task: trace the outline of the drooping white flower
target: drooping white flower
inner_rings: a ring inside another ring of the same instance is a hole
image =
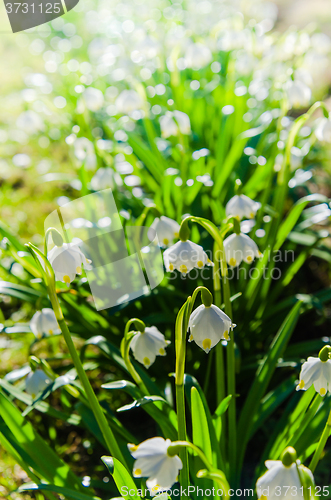
[[[189,320],[189,342],[193,341],[207,353],[222,339],[229,341],[229,332],[233,330],[234,326],[231,320],[223,311],[213,304],[209,307],[207,307],[202,303],[198,308],[193,311]]]
[[[154,326],[150,327],[145,327],[144,332],[137,332],[133,338],[130,345],[131,349],[136,360],[143,364],[147,369],[153,364],[155,360],[157,355],[163,356],[167,355],[165,349],[171,342],[165,339],[164,335]]]
[[[180,111],[176,110],[172,112],[168,111],[165,115],[160,117],[160,122],[161,134],[163,138],[167,138],[171,136],[176,136],[179,132],[185,135],[189,135],[191,133],[191,129],[190,120],[187,114]]]
[[[308,357],[307,361],[303,363],[300,374],[299,379],[299,383],[296,388],[296,390],[306,390],[313,385],[316,392],[317,392],[322,396],[326,395],[327,391],[331,392],[331,360],[323,361],[318,357]]]
[[[25,384],[26,392],[35,398],[38,393],[44,391],[47,387],[52,381],[45,373],[43,370],[38,369],[38,370],[29,373],[25,380]]]
[[[89,87],[84,90],[83,95],[84,101],[86,106],[89,110],[94,112],[99,110],[102,106],[104,102],[104,98],[103,94],[100,90],[93,87]]]
[[[118,113],[123,114],[129,115],[135,111],[143,108],[143,102],[141,97],[136,91],[132,90],[123,90],[117,98],[115,102],[115,105],[117,109]]]
[[[53,309],[49,308],[44,308],[40,311],[37,311],[33,316],[30,322],[30,327],[32,331],[37,339],[41,339],[43,337],[48,337],[48,336],[60,334],[61,332],[57,321]]]
[[[299,461],[295,461],[291,465],[287,466],[280,460],[269,460],[265,462],[268,471],[258,479],[256,485],[257,495],[260,500],[276,500],[280,498],[287,500],[293,500],[294,497],[297,500],[304,500],[303,489],[297,468],[299,466],[304,473],[309,476],[312,484],[314,484],[314,479],[313,475],[309,469],[301,465]],[[313,493],[313,488],[310,489]]]
[[[172,219],[165,216],[161,216],[160,218],[155,218],[153,222],[150,227],[156,232],[160,246],[165,247],[172,243],[175,238],[178,238],[180,226],[176,221]]]
[[[310,102],[312,93],[310,88],[306,84],[299,80],[292,81],[287,82],[286,86],[285,86],[290,107],[295,109],[300,108],[307,107]]]
[[[148,477],[146,484],[149,490],[154,494],[161,490],[165,490],[170,489],[177,480],[179,471],[182,469],[182,461],[177,455],[169,456],[167,451],[171,443],[170,439],[164,439],[160,437],[148,439],[138,445],[128,444],[128,448],[135,461],[133,468],[133,473],[134,477]]]
[[[188,47],[185,53],[185,60],[187,67],[193,69],[198,70],[204,67],[210,63],[212,59],[212,54],[210,50],[207,46],[200,43],[191,43]]]
[[[208,256],[201,246],[194,243],[189,240],[185,241],[179,241],[164,252],[164,263],[167,271],[179,270],[184,275],[190,272],[194,268],[202,269],[205,265],[212,266],[213,264],[208,257]]]
[[[91,263],[85,256],[78,246],[78,245],[71,243],[65,243],[60,247],[54,246],[50,252],[49,252],[47,257],[55,273],[55,279],[69,285],[75,278],[77,273],[79,276],[82,272],[82,264],[87,265]]]
[[[330,143],[331,141],[331,120],[324,117],[320,120],[318,125],[315,131],[315,134],[318,140],[322,142],[326,142]]]
[[[261,204],[255,201],[244,195],[236,195],[230,199],[226,206],[226,215],[236,217],[240,220],[244,218],[250,219],[254,218],[257,211],[261,206]]]
[[[224,247],[226,259],[227,263],[232,267],[240,265],[243,260],[247,263],[251,263],[255,257],[259,257],[262,255],[258,248],[256,244],[248,235],[241,233],[238,235],[234,233],[224,240]]]

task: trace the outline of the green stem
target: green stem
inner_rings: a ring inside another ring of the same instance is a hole
[[[231,477],[235,477],[236,471],[236,457],[237,449],[236,426],[236,405],[235,396],[236,392],[235,385],[235,358],[234,339],[232,335],[228,343],[226,351],[227,355],[227,386],[228,394],[233,396],[230,403],[228,411],[229,440],[228,447],[229,466],[231,473]],[[227,231],[233,227],[233,223],[227,223],[220,231],[210,220],[192,216],[188,216],[182,223],[181,228],[185,234],[187,231],[187,226],[189,221],[197,223],[207,230],[217,244],[219,251],[219,258],[222,277],[224,308],[226,314],[232,319],[232,310],[230,298],[230,290],[227,267],[223,242],[223,238]]]
[[[176,366],[175,373],[176,401],[176,408],[178,424],[178,439],[181,441],[186,441],[186,428],[185,405],[184,382],[186,347],[186,337],[187,325],[185,320],[187,316],[186,311],[190,304],[191,297],[189,297],[178,313],[176,320],[175,333]],[[180,450],[180,456],[183,466],[180,475],[180,484],[183,489],[187,490],[189,483],[189,470],[188,457],[186,447]]]
[[[325,446],[328,439],[330,435],[331,429],[331,410],[330,412],[327,421],[316,450],[309,466],[310,470],[314,472],[323,452]]]
[[[228,395],[232,395],[231,401],[228,410],[228,420],[229,438],[228,451],[230,474],[230,478],[234,477],[236,473],[236,456],[237,446],[236,423],[236,400],[235,395],[236,395],[235,372],[235,348],[234,337],[232,333],[226,349],[227,361],[227,391]],[[230,298],[230,289],[227,271],[227,266],[223,244],[222,241],[221,254],[221,266],[222,274],[223,296],[225,307],[225,312],[232,320],[232,308]]]
[[[126,466],[126,462],[118,445],[114,435],[108,424],[107,420],[87,376],[73,342],[70,332],[63,316],[62,310],[56,293],[54,273],[52,268],[44,255],[37,249],[37,252],[40,253],[45,263],[45,268],[44,275],[50,300],[57,320],[62,333],[75,366],[77,373],[84,388],[87,398],[99,426],[111,455],[119,460]],[[32,246],[28,247],[32,250]]]
[[[219,342],[216,347],[216,402],[218,406],[225,397],[225,379],[224,375],[225,371],[223,350],[223,346],[221,342]],[[219,260],[215,257],[219,252],[219,247],[215,241],[213,249],[214,261],[213,279],[214,289],[214,302],[217,307],[221,307],[222,304],[221,291],[220,271]],[[225,428],[226,420],[226,416],[223,412],[222,418],[221,416],[222,421],[221,446],[222,455],[224,456],[225,446],[226,426]]]
[[[123,465],[127,465],[113,433],[109,426],[106,418],[86,374],[72,340],[71,335],[63,317],[57,319],[58,322],[76,369],[81,382],[83,386],[95,417],[99,426],[111,455],[121,461]],[[52,303],[54,308],[53,301]]]
[[[224,489],[224,498],[228,497],[228,492],[230,488],[225,475],[223,471],[214,468],[214,466],[210,463],[201,449],[192,443],[188,442],[184,440],[179,440],[171,444],[168,449],[168,454],[171,456],[180,453],[183,448],[185,449],[189,448],[197,454],[205,466],[207,470],[201,470],[197,473],[197,477],[206,477],[215,481],[219,483]]]
[[[178,439],[181,441],[186,441],[187,438],[186,433],[185,403],[184,384],[178,385],[176,383],[176,407],[178,423]],[[180,476],[180,483],[182,488],[187,491],[189,484],[189,472],[188,457],[186,448],[180,449],[180,457],[183,463],[183,467]]]
[[[131,376],[143,393],[147,395],[149,394],[149,392],[142,380],[140,376],[132,365],[129,354],[130,346],[133,336],[129,335],[135,333],[129,331],[131,325],[138,323],[136,322],[142,323],[139,319],[133,318],[128,321],[126,325],[124,335],[121,346],[121,354],[128,370]]]

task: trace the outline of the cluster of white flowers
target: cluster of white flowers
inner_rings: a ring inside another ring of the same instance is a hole
[[[195,268],[202,269],[205,265],[210,266],[214,265],[202,247],[189,240],[183,241],[181,240],[166,250],[163,255],[165,267],[168,272],[176,270],[185,275]],[[256,258],[258,258],[262,255],[253,239],[247,235],[242,233],[238,234],[234,233],[224,240],[224,246],[226,261],[232,267],[239,266],[243,261],[249,264]],[[236,195],[226,204],[226,215],[241,220],[245,217],[250,218],[254,218],[261,204],[252,200],[244,195]],[[176,236],[178,236],[179,228],[177,222],[165,217],[161,217],[161,221],[157,218],[152,225],[156,230],[163,246],[167,246],[173,237],[173,231],[176,227]]]
[[[267,470],[257,481],[256,488],[258,499],[263,500],[274,500],[281,498],[288,500],[295,498],[298,500],[303,500],[307,498],[314,498],[313,489],[315,484],[313,474],[307,467],[303,466],[297,458],[296,451],[291,447],[287,447],[281,455],[281,460],[267,460],[265,463]],[[133,468],[133,473],[134,477],[147,477],[146,485],[152,495],[156,495],[162,491],[170,489],[178,479],[178,475],[182,467],[182,462],[178,455],[174,455],[168,451],[172,443],[169,439],[164,439],[160,437],[155,437],[146,440],[138,445],[128,444],[128,449],[135,460]]]

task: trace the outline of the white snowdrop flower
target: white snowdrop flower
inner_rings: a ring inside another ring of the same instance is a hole
[[[238,235],[234,233],[224,240],[224,247],[226,259],[227,263],[232,267],[240,265],[243,260],[247,263],[251,263],[255,257],[259,257],[262,255],[258,248],[256,244],[248,235],[241,233]]]
[[[67,287],[75,278],[77,273],[79,276],[82,272],[82,264],[86,265],[91,263],[91,261],[87,259],[83,253],[77,245],[70,243],[65,243],[60,247],[54,246],[47,256],[47,257],[55,273],[55,280],[67,283]]]
[[[320,120],[318,125],[315,131],[315,134],[318,140],[322,142],[326,142],[331,143],[331,120],[324,117]]]
[[[123,114],[130,115],[133,111],[139,110],[143,108],[143,102],[141,97],[136,91],[132,90],[125,90],[120,93],[115,102],[115,105],[117,109],[118,113]]]
[[[188,47],[185,53],[185,58],[186,66],[193,69],[198,70],[204,67],[210,63],[212,59],[212,55],[210,50],[207,46],[200,43],[191,43]]]
[[[44,130],[44,124],[39,114],[32,110],[28,110],[20,114],[18,118],[16,123],[18,128],[23,129],[27,134],[31,135],[40,131]]]
[[[114,176],[114,172],[112,168],[108,167],[104,168],[99,168],[96,173],[91,180],[91,186],[94,191],[96,191],[109,188],[114,189],[115,185]]]
[[[240,220],[244,218],[250,219],[254,218],[257,211],[262,205],[258,202],[254,201],[248,197],[244,195],[236,195],[230,199],[226,206],[226,215],[236,217]]]
[[[321,396],[325,396],[328,390],[331,392],[331,360],[322,361],[319,357],[308,357],[307,361],[303,363],[300,374],[299,379],[299,383],[296,388],[296,390],[307,390],[313,385],[316,392],[318,392]]]
[[[136,360],[143,364],[147,369],[153,364],[155,360],[157,355],[163,356],[167,355],[165,349],[171,342],[165,339],[164,335],[154,326],[150,327],[145,327],[144,332],[137,332],[133,338],[131,342],[130,347]]]
[[[300,108],[307,107],[310,102],[312,93],[309,87],[300,80],[291,81],[287,82],[286,86],[285,86],[290,107],[293,108]]]
[[[167,111],[165,115],[160,117],[160,122],[161,134],[163,138],[167,138],[171,136],[176,136],[179,132],[185,135],[189,135],[191,133],[191,129],[190,120],[187,114],[177,110],[173,111],[175,112],[171,112]]]
[[[88,110],[95,112],[102,108],[104,102],[104,98],[103,94],[100,90],[93,87],[89,87],[84,90],[83,95],[84,101],[86,106]]]
[[[44,372],[44,371],[39,369],[29,373],[25,380],[25,384],[26,392],[34,398],[36,397],[38,393],[44,391],[47,387],[52,381]]]
[[[146,484],[149,490],[154,494],[161,490],[166,490],[171,488],[173,484],[177,481],[179,472],[182,468],[182,460],[176,455],[172,456],[168,455],[168,449],[172,442],[168,439],[164,439],[160,437],[156,437],[146,440],[138,445],[128,444],[128,449],[135,460],[133,468],[133,477],[148,477]]]
[[[185,241],[179,241],[164,252],[164,263],[167,271],[179,270],[184,275],[190,272],[194,268],[202,269],[205,265],[212,266],[213,264],[208,257],[208,256],[201,246],[194,243],[189,240]]]
[[[300,461],[296,459],[296,453],[294,449],[290,447],[284,451],[282,460],[267,460],[265,464],[268,470],[257,480],[256,487],[258,499],[265,500],[276,500],[280,497],[285,500],[293,500],[294,497],[297,500],[304,500],[303,487],[299,475],[298,468],[299,466],[301,472],[307,479],[309,484],[314,485],[314,478],[312,473],[307,467],[300,465]]]
[[[222,339],[227,341],[230,339],[229,332],[232,331],[235,326],[227,315],[213,303],[210,307],[206,307],[203,303],[198,308],[193,311],[189,320],[189,342],[193,341],[207,353]]]
[[[44,308],[40,311],[37,311],[33,316],[30,322],[30,327],[36,338],[39,339],[50,336],[60,334],[61,332],[57,321],[53,309],[49,308]]]
[[[174,220],[165,216],[161,216],[160,218],[155,218],[153,222],[150,227],[152,229],[156,232],[160,246],[165,247],[172,243],[175,238],[178,238],[179,234],[180,225]],[[151,231],[148,236],[152,236],[153,232]]]

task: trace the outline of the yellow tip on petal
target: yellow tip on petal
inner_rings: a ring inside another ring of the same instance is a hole
[[[252,211],[250,214],[250,218],[254,218],[254,214]]]
[[[50,329],[49,331],[49,335],[53,335],[53,330]]]
[[[181,273],[187,273],[187,266],[183,264],[181,265],[180,265],[179,269]]]
[[[204,339],[202,343],[203,349],[208,350],[206,349],[210,350],[211,346],[211,339],[207,339],[209,338],[205,339]]]
[[[76,267],[76,272],[77,274],[81,274],[82,272],[82,271],[81,267],[77,266],[79,267]]]
[[[197,262],[197,266],[200,268],[204,267],[203,266],[203,262],[201,260]]]
[[[174,235],[175,238],[178,238],[179,237],[179,233],[177,232],[175,232]]]
[[[303,389],[305,384],[304,381],[305,380],[301,380],[298,386],[300,388],[298,389]]]
[[[253,259],[252,256],[248,255],[250,256],[246,256],[248,257],[246,258],[248,263],[252,262]]]
[[[160,489],[160,485],[158,484],[156,484],[152,489],[152,491],[158,491]]]
[[[228,330],[226,330],[223,335],[223,336],[225,340],[229,340],[229,335]]]
[[[320,394],[321,396],[325,396],[326,392],[327,392],[325,388],[321,388],[320,390]]]
[[[229,259],[229,263],[231,266],[235,266],[236,264],[236,259],[232,257],[232,258]]]
[[[137,451],[138,447],[137,445],[132,444],[128,444],[128,447],[130,452],[134,452]]]
[[[260,500],[267,500],[267,496],[263,494],[262,494],[260,498]]]
[[[159,351],[160,355],[165,355],[165,349],[164,348],[160,348]]]
[[[189,340],[190,342],[193,341],[193,337],[192,333],[189,337]]]
[[[64,275],[63,278],[64,284],[65,282],[68,286],[70,283],[70,279],[68,275]]]
[[[169,242],[168,238],[164,238],[163,240],[163,244],[166,245],[170,244],[169,243]]]
[[[169,265],[169,270],[172,271],[173,271],[174,267],[174,266],[171,262]]]
[[[141,477],[142,472],[141,469],[138,468],[134,470],[133,473],[134,477]]]
[[[144,357],[143,362],[145,366],[149,366],[150,365],[150,361],[148,357]]]

